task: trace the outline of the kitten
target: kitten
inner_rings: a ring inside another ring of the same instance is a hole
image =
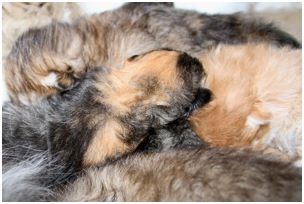
[[[209,91],[200,88],[200,82],[204,74],[200,61],[184,53],[175,51],[158,50],[127,60],[123,68],[110,71],[101,68],[89,73],[80,85],[72,90],[46,99],[35,105],[18,105],[11,103],[7,103],[3,106],[2,125],[3,132],[2,143],[4,175],[21,175],[23,170],[34,169],[24,176],[28,179],[21,179],[20,188],[26,190],[22,193],[22,189],[16,192],[26,195],[29,187],[26,182],[30,181],[37,175],[37,179],[32,181],[42,188],[60,184],[74,177],[76,173],[84,168],[127,153],[135,150],[140,143],[148,135],[151,128],[160,128],[188,114],[192,109],[205,104],[210,100]],[[3,195],[8,200],[14,200],[14,193],[10,193],[12,185],[7,178],[4,188],[9,195]],[[24,201],[32,198],[20,196],[19,199]],[[40,153],[47,156],[39,158]],[[49,161],[51,165],[43,165]],[[38,161],[42,159],[42,166]]]
[[[195,12],[175,9],[170,3],[128,3],[117,9],[82,18],[69,24],[56,22],[43,28],[30,30],[22,35],[16,42],[8,56],[4,71],[7,86],[10,98],[15,102],[21,102],[27,104],[36,102],[48,96],[73,88],[77,82],[81,80],[88,69],[101,66],[109,68],[120,68],[125,60],[131,56],[144,53],[154,49],[166,47],[176,50],[180,50],[195,56],[200,52],[211,46],[215,46],[219,43],[237,44],[238,43],[267,41],[279,46],[290,46],[296,48],[301,46],[293,37],[271,25],[261,23],[251,19],[247,19],[237,14],[229,15],[208,15]]]
[[[72,183],[66,186],[59,194],[56,201],[128,201],[138,201],[142,202],[147,201],[190,201],[198,201],[202,202],[207,201],[223,201],[227,202],[232,201],[245,201],[249,202],[256,201],[262,202],[271,201],[301,201],[302,189],[302,181],[301,170],[286,163],[282,163],[251,152],[204,148],[194,148],[186,150],[174,150],[158,153],[140,154],[130,155],[115,161],[96,167],[89,168]]]
[[[249,148],[256,150],[263,150],[267,153],[276,155],[284,159],[297,161],[296,165],[301,165],[302,146],[301,103],[302,92],[301,83],[301,68],[302,70],[301,50],[292,49],[285,47],[281,49],[265,43],[259,44],[249,44],[239,45],[221,45],[200,56],[200,59],[207,73],[207,77],[202,82],[202,86],[209,88],[213,93],[213,100],[208,104],[194,113],[190,118],[190,122],[195,132],[206,142],[212,146],[220,147]]]

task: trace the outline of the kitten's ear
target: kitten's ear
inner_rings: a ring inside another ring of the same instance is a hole
[[[255,128],[260,127],[260,126],[269,124],[272,117],[271,113],[267,109],[263,104],[262,102],[256,102],[253,106],[251,113],[247,116],[246,125],[249,128]]]
[[[242,140],[251,142],[254,140],[256,141],[255,145],[260,145],[260,140],[259,138],[263,135],[258,136],[257,134],[260,132],[260,134],[264,134],[260,131],[263,127],[267,127],[269,124],[272,117],[271,113],[266,110],[261,104],[257,103],[253,105],[253,107],[251,112],[249,114],[246,119],[245,127],[243,128],[242,133],[243,137]]]
[[[246,125],[250,127],[254,127],[258,126],[265,125],[269,124],[269,119],[265,118],[266,117],[261,117],[261,115],[255,113],[251,113],[251,114],[247,116]]]

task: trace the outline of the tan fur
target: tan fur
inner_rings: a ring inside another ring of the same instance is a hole
[[[231,147],[252,148],[256,150],[266,150],[270,148],[276,149],[292,158],[301,157],[301,50],[292,50],[288,48],[278,48],[265,44],[246,44],[233,46],[223,45],[218,47],[203,55],[201,60],[207,73],[207,80],[201,83],[206,87],[212,90],[214,97],[213,101],[193,115],[190,120],[193,127],[199,136],[213,146],[224,147]]]
[[[105,160],[107,158],[114,155],[119,155],[119,153],[125,153],[132,149],[131,147],[124,143],[124,141],[118,136],[122,135],[126,135],[126,130],[123,129],[123,126],[116,121],[114,120],[108,120],[104,126],[99,130],[97,132],[90,143],[90,144],[84,156],[83,166],[89,166]]]
[[[106,104],[110,107],[113,114],[117,116],[122,116],[127,115],[132,112],[132,107],[137,107],[141,105],[145,106],[153,104],[165,105],[170,99],[166,94],[165,89],[178,89],[178,82],[179,82],[176,71],[177,59],[180,53],[173,51],[154,51],[138,59],[130,61],[126,61],[122,69],[114,69],[106,76],[107,81],[103,83],[96,83],[95,87],[103,93],[101,98],[96,94],[96,99],[101,101],[101,103]],[[84,165],[87,166],[98,163],[111,156],[121,153],[125,153],[133,149],[132,144],[126,144],[123,139],[129,134],[129,130],[113,118],[107,121],[105,125],[98,130],[88,148],[84,157]],[[149,76],[153,79],[152,87],[149,86]]]
[[[190,73],[192,72],[191,68],[178,63],[183,52],[159,50],[146,53],[135,59],[128,59],[120,69],[114,69],[107,73],[101,72],[96,75],[97,80],[94,82],[94,86],[98,91],[94,99],[95,100],[107,107],[108,113],[103,116],[96,116],[89,125],[92,127],[98,123],[100,117],[105,117],[105,121],[100,126],[89,145],[86,151],[83,161],[84,166],[89,166],[103,161],[107,158],[123,154],[135,149],[147,133],[143,132],[138,135],[133,135],[135,127],[131,127],[132,121],[144,126],[140,131],[153,125],[156,125],[164,122],[157,122],[157,115],[153,115],[150,111],[159,111],[164,106],[167,110],[180,104],[173,105],[172,95],[177,98],[183,98],[187,100],[183,93],[186,92],[185,83],[181,83],[182,80],[194,80],[198,90],[201,77],[192,75],[188,76],[181,75],[180,69],[186,69]],[[179,117],[177,116],[167,116],[164,114],[161,120],[167,121],[166,117]],[[122,121],[122,119],[132,116],[128,122]],[[201,66],[197,69],[201,72]],[[132,137],[138,138],[132,141]]]
[[[139,100],[143,105],[148,104],[168,105],[167,102],[170,99],[166,93],[166,89],[172,88],[178,90],[179,86],[179,80],[176,71],[176,67],[178,52],[156,51],[142,57],[133,61],[127,61],[122,69],[116,69],[111,72],[108,78],[111,84],[105,83],[100,83],[95,86],[104,93],[102,100],[104,104],[109,104],[112,109],[120,114],[124,114],[129,111],[133,106],[139,105]]]

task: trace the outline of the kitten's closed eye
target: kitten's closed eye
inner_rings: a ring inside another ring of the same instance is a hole
[[[166,48],[155,49],[157,50],[151,50],[144,53],[134,55],[128,58],[128,61],[134,61],[144,56],[145,55],[146,55],[154,51],[177,51],[170,48],[164,47]]]
[[[128,61],[132,61],[136,60],[139,56],[140,55],[134,55],[130,57],[129,56]]]

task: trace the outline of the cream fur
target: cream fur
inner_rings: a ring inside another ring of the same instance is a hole
[[[198,134],[209,143],[214,146],[223,146],[247,148],[248,147],[258,150],[266,150],[269,148],[279,151],[282,156],[287,155],[289,159],[296,159],[301,158],[301,145],[302,141],[301,116],[301,50],[294,50],[287,48],[279,48],[264,44],[246,44],[231,46],[222,45],[202,55],[201,60],[207,73],[207,80],[201,84],[214,92],[214,101],[194,115],[191,119],[192,124]]]

